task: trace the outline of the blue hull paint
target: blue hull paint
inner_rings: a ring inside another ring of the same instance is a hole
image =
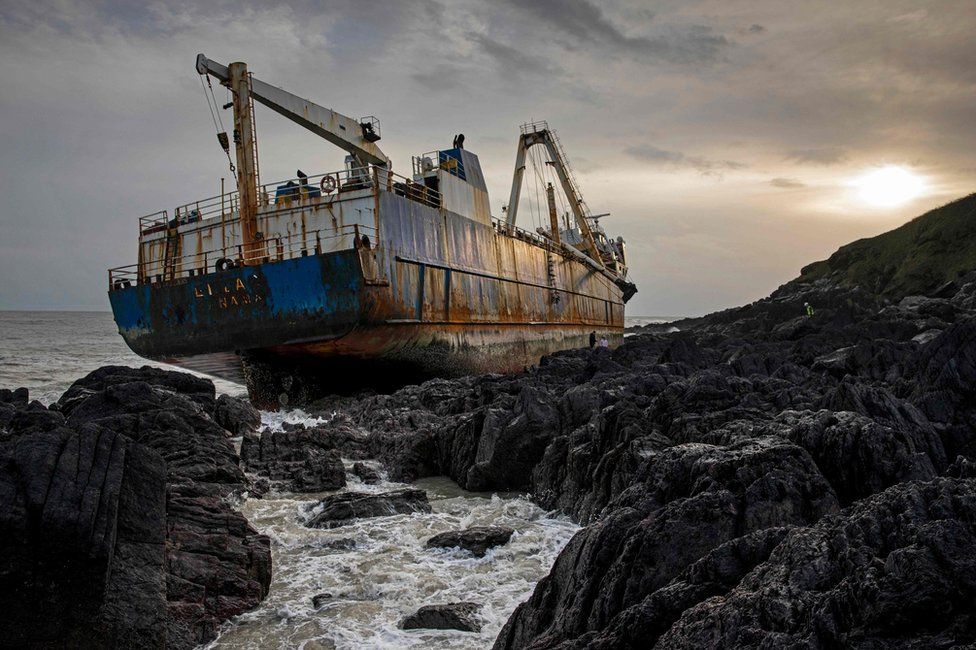
[[[110,292],[109,297],[120,333],[133,351],[142,356],[163,360],[195,355],[235,351],[286,344],[290,342],[330,339],[345,334],[360,321],[363,281],[358,251],[350,250],[231,269],[190,278],[179,284],[144,284]]]

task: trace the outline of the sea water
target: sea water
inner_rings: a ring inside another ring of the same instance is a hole
[[[271,538],[273,577],[269,595],[257,609],[225,622],[211,648],[426,648],[488,648],[506,620],[548,572],[559,552],[579,528],[567,518],[543,511],[522,495],[465,492],[447,478],[426,478],[413,485],[426,490],[433,512],[363,519],[330,531],[306,528],[307,508],[326,495],[272,492],[259,499],[247,499],[240,508],[254,527]],[[32,398],[47,404],[57,400],[72,382],[104,364],[169,367],[139,358],[126,348],[108,312],[0,312],[0,388],[29,387]],[[480,605],[481,632],[399,629],[398,622],[424,605],[471,601]],[[508,544],[491,550],[481,559],[459,549],[427,549],[424,542],[437,533],[475,525],[506,525],[516,530]],[[292,411],[262,414],[264,428],[279,429],[286,422],[316,425],[332,415]],[[405,486],[385,480],[376,485],[366,485],[350,474],[346,490],[375,493]],[[243,386],[215,379],[218,393],[244,394]],[[649,317],[638,317],[627,325],[666,321]],[[311,601],[318,593],[331,595],[316,608]]]
[[[530,596],[537,582],[547,574],[557,555],[579,528],[565,517],[548,514],[522,496],[467,493],[447,478],[420,479],[412,486],[426,490],[433,512],[360,519],[339,528],[324,530],[305,528],[310,509],[323,495],[274,493],[246,501],[242,509],[252,525],[272,539],[273,578],[269,595],[258,608],[226,623],[210,648],[358,648],[445,648],[472,649],[489,647],[516,606]],[[402,630],[397,626],[401,619],[424,605],[466,602],[479,604],[480,632],[444,630]],[[506,525],[516,530],[509,542],[478,558],[460,549],[427,549],[424,542],[438,533],[476,525]],[[344,491],[381,492],[406,486],[384,480],[376,485],[365,485],[352,475]],[[318,594],[328,594],[316,608],[312,599]]]

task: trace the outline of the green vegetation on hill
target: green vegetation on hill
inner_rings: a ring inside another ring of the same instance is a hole
[[[898,228],[872,238],[862,239],[843,246],[826,260],[813,263],[803,268],[800,277],[794,282],[809,282],[828,277],[844,285],[859,286],[863,289],[894,300],[910,295],[931,293],[935,289],[969,271],[976,270],[976,194],[972,194],[921,215]]]

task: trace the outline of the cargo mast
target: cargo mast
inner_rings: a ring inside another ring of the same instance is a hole
[[[545,122],[523,125],[518,145],[513,182],[507,213],[507,224],[510,229],[515,225],[525,166],[526,154],[529,148],[536,145],[543,145],[547,151],[565,195],[570,204],[575,220],[582,234],[584,248],[595,264],[604,269],[606,268],[587,221],[588,211],[568,166],[554,133]]]
[[[257,230],[257,153],[248,75],[246,64],[242,62],[233,62],[228,68],[228,84],[232,93],[234,116],[234,138],[237,162],[237,181],[239,197],[239,214],[242,228],[243,262],[248,265],[260,263],[262,256],[261,251],[263,238]]]

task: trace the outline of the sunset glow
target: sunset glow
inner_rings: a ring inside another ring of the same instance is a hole
[[[857,188],[859,197],[870,205],[878,207],[896,207],[920,196],[925,191],[925,184],[921,177],[899,166],[889,165],[872,171],[857,179],[853,184]]]

